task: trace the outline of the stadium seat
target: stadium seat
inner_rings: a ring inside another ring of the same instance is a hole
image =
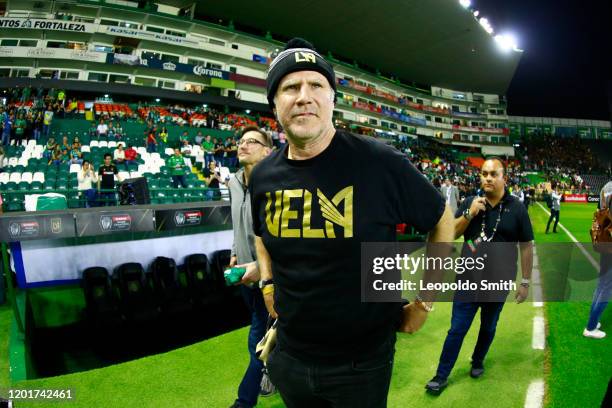
[[[120,297],[121,310],[129,321],[149,321],[157,317],[158,311],[153,298],[150,286],[144,276],[144,271],[141,263],[126,263],[117,267],[115,271],[118,280]]]
[[[81,169],[81,165],[77,163],[74,163],[70,165],[69,172],[72,173],[78,173]]]
[[[30,189],[33,190],[42,190],[43,186],[43,183],[38,181],[35,181],[30,184]]]
[[[97,140],[94,140],[90,141],[90,145],[89,143],[90,148],[97,147],[99,146],[99,142]]]
[[[117,142],[115,141],[112,141],[108,142],[108,148],[113,148],[113,149],[117,147]]]
[[[81,152],[84,153],[88,153],[92,150],[90,150],[90,146],[86,145],[83,145],[81,148]]]
[[[90,323],[95,326],[105,326],[119,323],[121,320],[118,304],[118,300],[113,291],[109,277],[108,271],[102,267],[90,267],[83,271],[82,283],[85,301],[85,309],[86,315]]]
[[[40,171],[38,171],[33,174],[32,182],[44,182],[45,178],[45,174],[42,172]]]
[[[101,148],[107,148],[108,146],[108,142],[104,140],[102,140],[98,142],[98,146]]]
[[[17,157],[10,157],[8,162],[8,166],[13,167],[17,165],[18,163],[18,159]],[[11,155],[12,156],[11,153],[10,154],[7,150],[7,156]]]
[[[10,177],[10,173],[4,172],[2,173],[0,173],[0,183],[5,184],[8,182],[9,182]]]
[[[225,279],[223,274],[225,270],[229,266],[231,255],[231,250],[227,249],[225,250],[220,250],[216,251],[212,254],[210,262],[211,268],[210,270],[211,274],[211,279],[215,287],[225,288]]]
[[[210,300],[211,297],[217,296],[221,295],[220,291],[213,290],[213,285],[210,274],[210,267],[207,256],[204,254],[191,254],[186,257],[183,266],[186,276],[187,286],[190,296],[194,304],[200,305]]]
[[[170,155],[174,154],[174,150],[171,148],[168,147],[164,149],[166,150],[164,151],[166,155]]]
[[[19,183],[21,180],[21,173],[19,172],[12,172],[10,176],[10,182]]]
[[[33,178],[33,174],[31,172],[27,171],[21,174],[21,182],[31,183]]]
[[[153,286],[155,297],[161,309],[162,313],[169,315],[185,312],[191,308],[186,287],[182,286],[178,278],[178,270],[174,259],[165,257],[156,257],[150,266],[150,270],[153,280]]]

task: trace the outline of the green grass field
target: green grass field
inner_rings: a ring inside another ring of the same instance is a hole
[[[603,340],[586,339],[581,335],[588,316],[589,303],[548,303],[545,307],[547,322],[547,350],[532,350],[532,321],[537,309],[530,303],[519,304],[507,303],[501,315],[495,340],[485,362],[487,370],[482,378],[475,380],[469,377],[469,358],[475,344],[478,327],[477,318],[465,341],[447,390],[439,397],[432,397],[424,393],[424,384],[433,376],[450,320],[450,303],[439,303],[421,331],[413,335],[399,335],[393,376],[388,407],[476,407],[493,405],[497,408],[524,406],[527,388],[533,380],[544,378],[546,382],[545,407],[598,407],[612,372],[612,336]],[[9,384],[8,373],[8,330],[11,319],[11,310],[4,306],[0,310],[0,387],[26,388],[71,388],[75,399],[69,405],[35,402],[19,402],[16,407],[68,406],[73,407],[228,407],[233,401],[248,359],[246,348],[247,328],[243,328],[212,339],[166,353],[86,372]],[[594,206],[570,203],[561,209],[561,221],[579,241],[588,242],[588,228]],[[529,210],[536,235],[536,242],[569,242],[569,237],[564,233],[543,235],[547,216],[537,204]],[[258,407],[279,408],[284,406],[279,395],[260,400]],[[612,311],[608,309],[602,319],[603,328],[612,327]],[[539,252],[543,270],[547,268],[545,258]]]

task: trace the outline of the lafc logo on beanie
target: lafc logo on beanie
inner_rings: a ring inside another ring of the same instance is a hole
[[[314,53],[304,52],[295,52],[295,59],[296,63],[305,62],[315,63],[316,65],[316,57]]]

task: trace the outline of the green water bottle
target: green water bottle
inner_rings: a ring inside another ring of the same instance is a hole
[[[240,282],[242,278],[246,271],[246,267],[234,267],[232,268],[224,271],[224,275],[226,283],[227,286],[231,286],[236,284]]]

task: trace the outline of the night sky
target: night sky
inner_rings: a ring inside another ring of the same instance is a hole
[[[612,14],[611,1],[593,0],[472,0],[472,5],[488,18],[497,33],[511,32],[515,34],[519,48],[525,50],[507,93],[509,115],[577,118],[607,120],[611,119],[609,92],[612,75],[610,56],[612,52]]]

